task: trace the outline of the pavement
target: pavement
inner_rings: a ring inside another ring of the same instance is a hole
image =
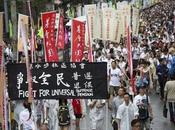
[[[160,100],[158,95],[157,94],[153,94],[155,95],[150,96],[153,110],[154,118],[151,125],[152,126],[152,130],[175,130],[175,124],[171,123],[169,117],[169,110],[168,113],[168,117],[166,118],[163,117],[163,101]]]

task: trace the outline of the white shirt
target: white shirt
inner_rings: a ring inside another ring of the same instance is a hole
[[[120,76],[122,76],[121,70],[118,68],[114,68],[116,69],[111,68],[110,79],[110,86],[120,86],[121,85],[120,80]]]
[[[131,130],[131,122],[134,118],[135,120],[135,117],[139,115],[138,111],[138,107],[136,106],[130,102],[128,106],[125,104],[125,101],[123,104],[119,106],[117,113],[117,119],[120,119],[120,130]]]
[[[36,130],[35,126],[34,121],[33,115],[32,114],[30,120],[29,118],[30,114],[28,110],[29,109],[25,109],[20,113],[19,117],[20,121],[20,124],[24,125],[23,126],[23,130]]]
[[[142,105],[147,102],[147,95],[145,93],[143,96],[139,94],[140,95],[135,96],[134,101],[133,103],[138,106],[138,105]],[[150,104],[151,103],[150,100],[149,95],[148,97],[148,103]]]

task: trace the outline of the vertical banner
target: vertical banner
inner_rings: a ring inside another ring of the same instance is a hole
[[[60,49],[64,49],[65,37],[64,23],[64,17],[61,15],[60,15],[58,27],[57,37],[56,40],[56,44],[59,50]]]
[[[95,25],[96,21],[95,23],[96,19],[96,16],[95,18],[96,14],[96,5],[94,4],[90,5],[85,5],[85,14],[87,18],[88,22],[88,26],[90,34],[90,38],[93,39],[95,36],[96,30],[95,32],[96,23]]]
[[[139,9],[133,7],[132,10],[132,32],[134,33],[131,33],[135,36],[138,36],[139,26]]]
[[[3,26],[4,28],[3,23],[3,12],[0,12],[0,42],[4,41],[3,40]]]
[[[71,61],[77,62],[81,62],[83,57],[83,55],[85,44],[85,23],[75,20],[72,20],[72,31],[71,35],[72,34],[71,54],[72,58],[71,56]]]
[[[50,12],[43,13],[41,14],[42,20],[42,24],[44,35],[44,39],[45,55],[45,60],[48,62],[57,62],[58,60],[58,55],[57,50],[55,44],[55,28],[56,12],[54,11]]]
[[[17,47],[18,45],[18,50],[19,52],[23,52],[24,51],[22,38],[21,27],[22,22],[23,23],[25,27],[26,33],[27,31],[26,35],[26,39],[28,39],[28,32],[29,18],[28,16],[21,14],[19,14],[18,17],[18,43]]]
[[[115,10],[114,13],[114,20],[115,18],[113,25],[113,38],[115,42],[119,43],[120,42],[121,34],[119,30],[119,29],[121,26],[120,27],[121,22],[120,19],[121,21],[120,16],[121,18],[120,11],[119,10]]]
[[[113,41],[114,40],[113,37],[113,33],[110,32],[113,32],[114,16],[114,9],[112,8],[107,8],[103,10],[103,39],[105,40],[109,40]]]
[[[102,39],[103,37],[103,15],[102,10],[98,9],[96,15],[96,19],[95,26],[96,24],[95,29],[95,38]]]
[[[26,63],[27,73],[27,77],[28,89],[28,93],[29,97],[28,95],[28,100],[31,104],[33,98],[32,91],[32,75],[30,69],[30,62],[29,64],[30,60],[29,62],[28,50],[27,43],[27,39],[26,34],[27,36],[27,31],[25,27],[25,25],[22,21],[20,26],[21,31],[20,29],[22,36],[22,41],[24,49],[24,53],[26,58]]]
[[[132,91],[131,92],[133,95],[136,91],[134,83],[133,70],[133,63],[132,52],[131,37],[131,32],[130,25],[128,25],[127,28],[127,43],[128,57],[128,62],[130,77],[130,82],[132,90],[131,88]]]

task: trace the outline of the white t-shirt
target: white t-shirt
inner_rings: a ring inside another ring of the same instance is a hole
[[[134,100],[134,104],[137,106],[140,105],[144,105],[142,104],[147,103],[147,95],[145,93],[143,96],[139,94],[140,95],[135,96]],[[150,100],[149,95],[148,97],[148,103],[150,104],[151,103]]]
[[[19,114],[20,124],[24,125],[23,126],[23,130],[36,130],[35,126],[34,121],[33,115],[32,114],[30,120],[29,118],[30,114],[28,110],[29,109],[25,109]]]
[[[120,76],[122,76],[122,73],[120,69],[119,68],[113,69],[111,68],[110,78],[111,76],[110,81],[110,86],[120,86],[121,85],[120,80]]]

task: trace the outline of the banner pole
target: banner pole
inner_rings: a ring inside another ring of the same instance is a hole
[[[106,101],[106,130],[108,130],[108,103]]]

